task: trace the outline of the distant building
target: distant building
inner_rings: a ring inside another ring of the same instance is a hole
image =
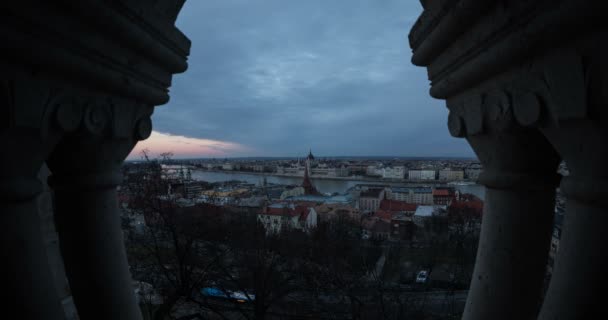
[[[412,170],[408,170],[408,179],[411,180],[435,180],[436,178],[436,171],[434,170],[422,169],[416,169]]]
[[[221,206],[230,205],[234,204],[239,198],[247,197],[250,192],[250,190],[246,188],[232,188],[222,189],[206,190],[202,192],[202,195],[195,199],[195,203],[205,203],[217,205]]]
[[[296,187],[286,188],[282,193],[280,197],[281,200],[283,200],[289,197],[301,196],[305,194],[305,191],[303,187],[302,186],[298,186]]]
[[[183,186],[183,193],[184,197],[190,199],[195,198],[200,196],[203,190],[201,183],[184,183]]]
[[[211,190],[206,190],[201,193],[204,195],[206,195],[210,197],[220,197],[237,196],[241,197],[251,191],[247,188],[245,187],[235,186],[237,187],[219,188]]]
[[[308,231],[316,227],[317,223],[317,214],[313,207],[299,205],[292,203],[280,203],[275,203],[268,206],[261,212],[257,214],[257,219],[264,227],[267,233],[279,233],[286,228],[291,228],[306,231]]]
[[[428,220],[434,216],[439,215],[444,215],[446,211],[446,206],[434,206],[421,205],[417,209],[413,216],[413,221],[416,226],[422,228]]]
[[[278,187],[266,188],[265,189],[265,195],[266,193],[268,199],[272,201],[281,200],[282,200],[281,197],[282,196],[284,191],[285,191],[282,187],[276,186]]]
[[[304,174],[305,167],[295,166],[287,167],[281,166],[277,166],[276,170],[277,174],[291,175],[298,176],[303,176]]]
[[[347,167],[348,171],[352,174],[357,175],[362,175],[366,174],[367,169],[367,165],[363,164],[349,164]]]
[[[351,171],[350,170],[347,166],[343,165],[339,167],[337,167],[335,168],[336,172],[336,176],[341,177],[347,177],[351,175]]]
[[[413,235],[413,226],[412,217],[417,209],[418,205],[401,201],[385,199],[381,201],[379,209],[375,212],[374,216],[380,219],[390,223],[390,238],[396,240],[411,240]]]
[[[465,178],[476,181],[479,177],[480,174],[482,170],[482,168],[481,164],[477,163],[476,164],[472,164],[469,166],[465,168]]]
[[[388,190],[387,198],[393,200],[397,200],[415,204],[420,204],[427,205],[433,204],[433,189],[429,187],[389,187]]]
[[[464,178],[464,171],[462,170],[455,170],[450,168],[446,168],[439,171],[439,180],[444,181],[452,181],[463,180]]]
[[[428,206],[424,205],[426,206],[419,206],[416,211],[413,217],[413,221],[416,226],[419,227],[424,227],[424,224],[426,220],[432,217],[434,211],[434,207],[432,206]]]
[[[323,203],[315,207],[315,211],[317,212],[319,220],[324,221],[332,220],[340,218],[345,218],[355,222],[359,223],[361,216],[359,210],[347,204],[337,203]]]
[[[404,213],[399,213],[394,215],[393,215],[389,225],[391,225],[390,238],[396,240],[412,240],[414,232],[414,226],[412,217]]]
[[[396,166],[394,167],[387,167],[382,169],[382,177],[386,179],[404,179],[405,175],[405,167],[403,166]]]
[[[391,231],[391,223],[377,217],[369,217],[362,220],[361,224],[362,232],[362,237],[365,239],[384,240],[389,238]]]
[[[234,170],[234,165],[230,163],[224,163],[222,166],[222,170],[230,171]]]
[[[311,170],[311,175],[314,176],[338,177],[344,177],[349,176],[350,172],[349,172],[348,168],[344,167],[345,166],[335,168],[333,167],[327,167],[327,165],[322,164],[324,165],[319,165],[319,167],[313,168]]]
[[[432,193],[433,197],[433,204],[438,205],[449,205],[454,198],[454,193],[449,189],[434,189]]]
[[[235,212],[248,213],[256,214],[266,205],[267,201],[267,197],[263,196],[253,196],[246,198],[240,198],[235,201],[231,206],[231,210]]]
[[[356,184],[356,185],[350,188],[349,191],[359,191],[359,192],[368,190],[373,189],[384,189],[389,187],[388,185],[382,184]]]
[[[381,176],[383,175],[383,171],[380,167],[372,165],[368,165],[366,169],[366,175],[371,176]]]
[[[385,199],[380,202],[379,210],[390,212],[393,214],[403,213],[410,216],[414,214],[417,209],[419,205],[402,201]]]
[[[376,211],[379,207],[380,203],[385,197],[385,191],[382,187],[377,189],[369,189],[365,191],[361,191],[359,198],[359,210],[366,212],[371,212]]]
[[[167,184],[167,195],[177,194],[189,199],[200,197],[203,191],[208,184],[202,181],[194,181],[190,181],[180,182],[171,182]]]
[[[353,197],[349,194],[335,195],[328,196],[319,194],[312,195],[304,194],[306,195],[294,196],[285,198],[285,201],[300,202],[302,201],[320,204],[333,204],[354,205],[354,201]]]

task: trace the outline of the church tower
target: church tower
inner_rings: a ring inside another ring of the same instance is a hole
[[[315,159],[310,150],[305,162],[305,166],[304,177],[302,184],[303,189],[304,187],[305,194],[309,195],[316,195],[320,193],[316,190],[316,189],[312,183],[310,178],[311,174],[311,169],[312,163]]]

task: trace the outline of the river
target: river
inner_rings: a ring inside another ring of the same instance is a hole
[[[254,184],[261,184],[264,177],[268,183],[286,185],[299,185],[302,181],[302,177],[291,177],[267,175],[251,174],[240,172],[223,172],[199,170],[191,170],[192,179],[197,180],[211,182],[219,182],[232,180],[236,180]],[[382,184],[394,186],[405,186],[409,183],[395,182],[373,182],[361,180],[346,180],[316,179],[312,178],[312,182],[319,191],[325,193],[343,193],[357,184]],[[474,194],[483,200],[485,195],[485,187],[475,184],[473,185],[454,185],[454,187],[464,193]],[[436,183],[431,183],[428,185],[433,185]]]

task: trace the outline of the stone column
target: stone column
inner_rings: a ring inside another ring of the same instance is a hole
[[[0,159],[0,242],[0,267],[2,278],[2,314],[21,319],[64,319],[64,315],[50,269],[43,238],[39,215],[38,197],[43,190],[38,174],[46,159],[63,134],[64,127],[50,125],[58,110],[55,106],[56,96],[38,78],[16,72],[10,69],[2,69],[2,79],[0,79],[0,145],[2,149]]]
[[[36,175],[44,161],[45,155],[53,141],[41,141],[38,130],[16,128],[3,130],[0,127],[0,142],[4,153],[0,159],[0,225],[3,229],[0,233],[0,256],[2,275],[2,293],[3,315],[11,315],[20,319],[65,319],[48,264],[48,261],[42,237],[38,211],[37,197],[42,191],[42,186]]]
[[[608,158],[608,141],[605,130],[601,130],[589,122],[557,130],[548,130],[547,136],[553,141],[564,158],[570,170],[570,175],[564,178],[561,184],[561,191],[567,198],[565,215],[562,228],[562,234],[551,280],[539,319],[594,319],[596,315],[605,313],[603,293],[608,283],[606,273],[608,269],[608,244],[605,237],[608,224],[608,176],[605,169]]]
[[[478,181],[487,187],[480,239],[476,262],[463,318],[467,320],[498,319],[536,319],[541,301],[543,280],[545,274],[551,235],[555,201],[555,191],[559,178],[556,172],[560,158],[542,134],[536,129],[524,128],[515,123],[510,98],[514,93],[499,92],[483,93],[484,99],[470,98],[451,107],[448,125],[452,135],[466,138],[483,164],[484,170]]]
[[[584,0],[544,1],[462,1],[423,1],[424,10],[409,34],[410,44],[414,52],[411,62],[427,68],[433,97],[447,100],[450,107],[450,131],[457,136],[466,136],[486,167],[482,182],[488,186],[484,222],[475,274],[465,312],[464,319],[530,319],[538,316],[542,319],[592,319],[590,310],[600,306],[606,281],[606,245],[601,236],[606,221],[607,175],[604,167],[607,162],[608,94],[607,32],[597,24],[605,19],[601,1]],[[561,190],[568,198],[566,215],[552,280],[539,315],[536,311],[538,290],[548,242],[548,231],[552,224],[552,173],[560,156],[573,173],[561,183]],[[522,133],[512,138],[494,132],[483,142],[488,123],[505,116],[514,118]],[[539,131],[551,145],[539,137]]]
[[[560,189],[567,201],[561,237],[551,279],[540,314],[538,319],[597,319],[596,314],[606,314],[603,290],[608,286],[608,244],[605,237],[608,220],[608,172],[605,167],[608,162],[608,114],[606,106],[608,99],[608,64],[606,57],[608,46],[605,41],[607,32],[599,32],[591,37],[582,38],[576,49],[570,48],[555,51],[544,60],[543,77],[547,87],[545,101],[546,109],[541,112],[550,115],[553,125],[543,127],[542,131],[566,163],[570,173],[561,182]]]
[[[551,101],[560,125],[542,130],[565,160],[570,173],[561,183],[561,191],[567,199],[561,237],[551,280],[539,319],[595,319],[597,314],[605,314],[604,290],[608,284],[608,243],[605,237],[608,224],[608,172],[605,167],[608,162],[608,116],[606,105],[608,98],[608,64],[605,59],[608,49],[604,41],[606,34],[600,34],[597,39],[593,39],[586,52],[580,55],[563,53],[559,55],[561,63],[553,66],[553,70],[572,70],[566,75],[561,71],[563,87],[553,86],[553,96],[562,98]]]
[[[151,131],[150,113],[152,108],[140,108],[125,104],[106,103],[102,99],[99,103],[85,104],[84,120],[80,131],[62,140],[49,159],[48,163],[52,173],[50,183],[55,192],[55,210],[57,229],[66,271],[80,319],[141,319],[141,314],[136,301],[124,245],[116,193],[116,188],[122,178],[120,167],[137,140],[147,138]]]
[[[0,262],[4,276],[2,301],[8,305],[2,311],[20,319],[58,319],[62,317],[45,258],[35,199],[41,188],[35,177],[45,160],[52,174],[56,201],[57,230],[66,272],[81,319],[140,319],[141,315],[135,302],[118,217],[115,187],[119,180],[118,168],[137,140],[147,137],[151,129],[150,115],[153,107],[167,103],[173,74],[185,71],[191,42],[174,24],[185,0],[127,1],[59,1],[29,0],[0,2],[0,24],[3,44],[0,55],[0,140],[3,152],[0,158],[0,224],[2,228]]]

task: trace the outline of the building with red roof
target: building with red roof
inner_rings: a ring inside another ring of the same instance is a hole
[[[433,203],[436,205],[449,205],[454,199],[454,194],[451,189],[434,189],[432,193],[433,199]]]
[[[397,240],[411,240],[414,227],[413,228],[412,216],[420,205],[397,200],[384,199],[380,202],[379,209],[374,213],[373,217],[385,222],[389,223],[390,229],[390,238]]]
[[[385,211],[393,212],[396,213],[401,212],[413,214],[416,210],[419,204],[415,204],[397,200],[384,199],[380,202],[379,209]]]
[[[318,218],[314,207],[309,205],[301,205],[296,203],[278,202],[268,206],[261,212],[257,214],[257,219],[264,227],[268,233],[279,233],[286,228],[291,228],[306,231],[316,227]]]
[[[391,230],[390,222],[385,221],[380,219],[376,217],[368,217],[363,220],[361,224],[362,230],[362,234],[363,238],[367,239],[371,239],[382,240],[389,238]]]
[[[475,217],[481,218],[483,214],[483,209],[484,203],[480,200],[472,200],[470,201],[452,201],[449,207],[449,212],[452,214],[458,212],[464,213],[466,210],[466,213]]]
[[[360,192],[359,198],[359,202],[358,200],[359,209],[364,212],[372,212],[376,211],[379,207],[380,203],[385,197],[385,192],[384,188],[371,188]]]
[[[392,220],[394,213],[389,211],[385,211],[381,209],[379,209],[371,216],[376,217],[382,220],[389,222]]]

